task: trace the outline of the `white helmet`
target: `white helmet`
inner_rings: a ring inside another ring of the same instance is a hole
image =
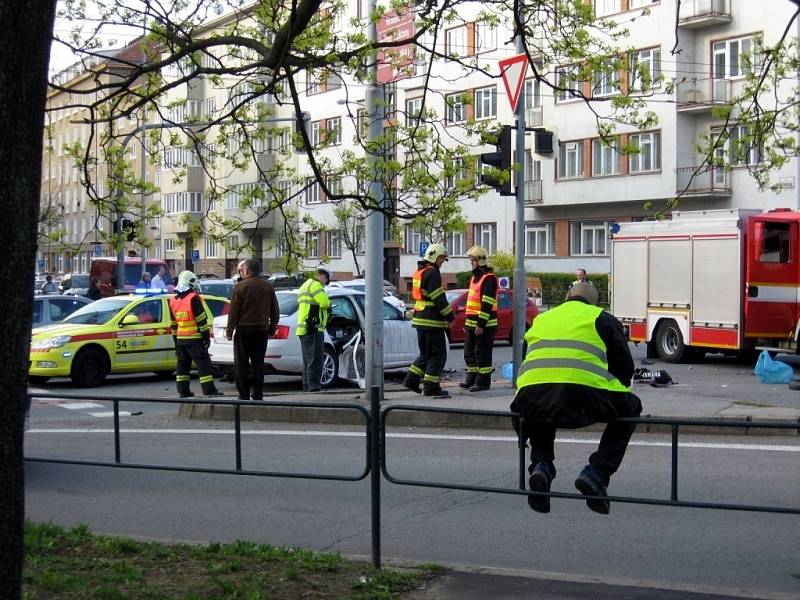
[[[198,281],[196,276],[192,271],[184,270],[179,275],[178,280],[178,284],[175,289],[179,293],[185,292],[191,289],[198,290]]]
[[[443,244],[432,244],[428,246],[428,247],[423,258],[427,261],[433,263],[441,256],[444,256],[446,261],[448,258],[448,252],[446,248]]]

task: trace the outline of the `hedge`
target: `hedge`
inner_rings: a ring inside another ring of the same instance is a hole
[[[542,283],[543,305],[548,306],[560,304],[564,299],[571,285],[575,280],[575,273],[532,273],[528,272],[526,277],[538,277]],[[609,304],[608,291],[608,274],[594,274],[589,277],[589,281],[597,288],[599,295],[599,304],[604,305]],[[468,271],[456,273],[457,287],[467,289],[472,273]],[[507,272],[497,272],[498,277],[507,276],[510,281],[510,285],[513,289],[513,273]]]

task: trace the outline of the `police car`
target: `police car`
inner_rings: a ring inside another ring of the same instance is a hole
[[[98,300],[81,308],[59,323],[34,329],[30,348],[29,383],[43,383],[52,377],[69,377],[77,386],[90,387],[101,385],[109,374],[149,372],[165,375],[172,373],[176,367],[175,348],[170,324],[169,295],[165,293],[152,293],[148,290],[143,293],[115,296]],[[209,310],[209,325],[213,321],[212,317],[228,313],[228,299],[203,295]]]

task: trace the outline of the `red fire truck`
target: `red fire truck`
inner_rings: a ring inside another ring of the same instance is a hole
[[[686,362],[707,352],[722,352],[753,356],[761,349],[798,352],[800,323],[800,212],[782,208],[766,212],[733,210],[673,212],[671,220],[623,223],[611,240],[611,310],[624,326],[631,341],[648,343],[648,355],[669,362]]]

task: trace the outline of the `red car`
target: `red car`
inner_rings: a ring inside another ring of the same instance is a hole
[[[456,318],[449,326],[447,334],[450,343],[463,343],[465,338],[464,325],[466,318],[465,310],[468,290],[464,289],[453,289],[446,291],[447,299],[454,311]],[[511,289],[501,289],[499,293],[498,308],[498,326],[495,339],[512,342],[513,314],[513,294]],[[525,327],[527,331],[538,312],[537,308],[532,298],[526,298],[526,308]]]

